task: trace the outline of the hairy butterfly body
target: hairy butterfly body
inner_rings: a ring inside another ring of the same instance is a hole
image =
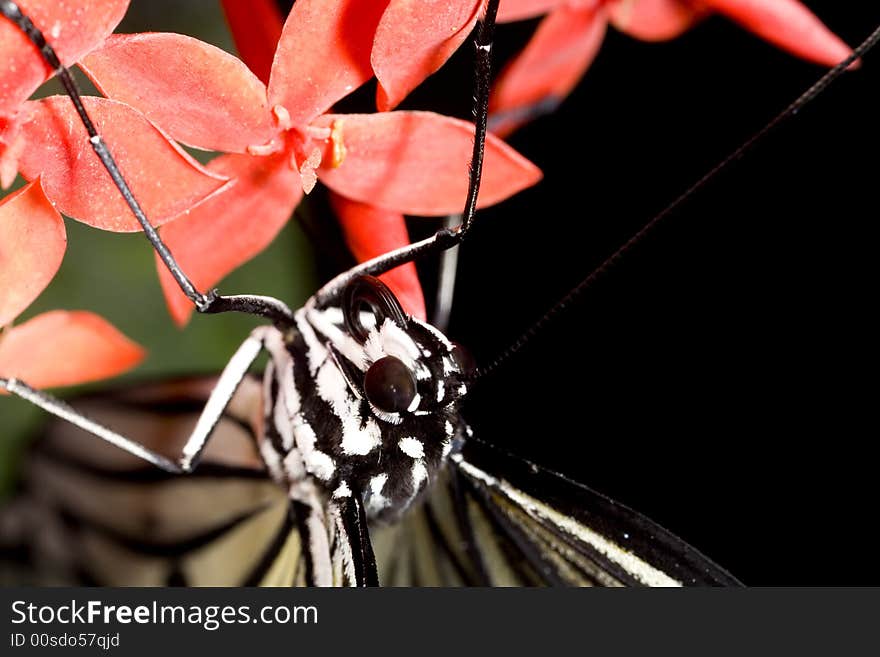
[[[437,330],[404,314],[394,296],[377,278],[356,278],[346,308],[330,307],[320,311],[309,304],[295,315],[295,328],[284,333],[274,328],[258,329],[256,333],[271,356],[264,378],[263,432],[259,437],[259,448],[271,477],[287,490],[306,518],[299,528],[312,539],[310,562],[316,583],[332,584],[331,565],[322,556],[328,554],[320,528],[330,522],[340,533],[366,532],[365,519],[398,520],[441,470],[463,425],[457,404],[466,391],[452,344]],[[370,327],[363,326],[360,304],[366,300],[374,310]],[[353,569],[345,574],[347,581],[357,581]],[[369,552],[369,537],[359,537],[365,548]],[[354,569],[352,558],[346,553],[344,563]],[[376,580],[371,572],[364,581]]]
[[[273,477],[295,486],[306,474],[315,477],[337,500],[350,496],[352,490],[363,491],[368,516],[396,520],[446,461],[462,423],[457,404],[466,391],[453,345],[437,329],[404,315],[392,294],[378,279],[359,279],[355,284],[377,294],[373,297],[394,305],[371,317],[373,325],[355,335],[345,330],[346,324],[361,323],[359,307],[316,309],[307,307],[296,314],[296,331],[285,336],[270,328],[264,341],[272,357],[265,376],[264,395],[268,401],[264,418],[268,434],[260,445]]]

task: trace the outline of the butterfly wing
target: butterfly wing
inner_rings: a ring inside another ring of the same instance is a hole
[[[559,474],[472,439],[453,457],[447,484],[437,487],[423,507],[413,512],[398,528],[384,530],[395,537],[377,536],[377,553],[391,556],[385,578],[387,584],[459,585],[464,584],[515,586],[523,585],[622,586],[739,585],[737,580],[685,542],[637,512]]]
[[[309,509],[297,509],[283,490],[267,477],[254,442],[257,430],[243,402],[254,386],[245,385],[224,415],[197,471],[186,477],[168,475],[64,422],[53,422],[26,459],[22,493],[0,515],[3,580],[12,583],[139,585],[236,585],[375,584],[375,560],[385,585],[517,585],[738,584],[734,578],[675,536],[634,511],[560,475],[470,439],[424,502],[397,525],[366,529],[361,505],[332,505],[318,514],[327,520],[311,528],[316,535],[326,530],[329,575],[317,572],[308,525]],[[124,390],[78,401],[78,408],[162,453],[172,455],[191,430],[214,382],[210,379],[194,379]]]
[[[204,461],[193,474],[183,477],[166,474],[64,422],[53,421],[25,459],[22,491],[1,514],[5,579],[19,582],[24,576],[33,583],[87,583],[107,585],[189,585],[292,584],[302,559],[298,533],[285,492],[267,477],[255,446],[255,427],[247,413],[247,398],[260,388],[250,380],[243,385],[220,422],[206,450]],[[76,406],[95,419],[137,439],[160,453],[172,455],[190,432],[215,380],[190,379],[181,381],[131,388],[76,401]]]

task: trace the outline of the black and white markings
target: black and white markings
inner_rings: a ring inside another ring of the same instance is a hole
[[[265,412],[260,451],[272,476],[285,486],[298,487],[308,481],[309,495],[295,495],[302,504],[316,501],[315,494],[325,504],[332,504],[360,495],[368,517],[393,520],[407,509],[444,465],[452,450],[452,440],[462,423],[457,406],[465,387],[453,354],[454,345],[439,331],[421,321],[381,310],[365,311],[360,307],[318,309],[312,301],[295,314],[295,330],[267,329],[263,341],[271,359],[264,378]],[[417,388],[407,409],[391,413],[376,408],[363,393],[364,377],[374,363],[391,356],[410,371]],[[363,333],[356,337],[347,330],[345,313],[357,313]],[[382,299],[394,297],[377,279],[359,280],[358,285],[381,286]]]

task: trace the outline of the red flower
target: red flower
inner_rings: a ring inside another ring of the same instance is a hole
[[[800,57],[827,66],[837,65],[851,54],[850,48],[831,32],[803,4],[794,0],[502,0],[498,21],[511,21],[548,13],[524,51],[505,68],[496,83],[492,98],[493,130],[500,134],[507,134],[524,123],[535,108],[557,104],[567,96],[593,61],[603,39],[607,23],[637,38],[652,41],[674,38],[712,12],[720,13],[769,42]]]
[[[712,12],[720,13],[764,39],[796,55],[823,65],[835,65],[850,55],[852,51],[797,0],[501,0],[497,19],[502,23],[546,15],[526,49],[501,73],[492,97],[493,131],[505,135],[523,123],[535,108],[553,106],[566,97],[590,65],[601,45],[608,23],[634,37],[652,42],[676,37]],[[486,0],[390,0],[377,30],[371,60],[380,85],[376,106],[384,110],[396,105],[427,76],[439,69],[470,32]]]
[[[18,0],[17,4],[45,34],[65,66],[73,65],[111,34],[127,10],[130,0],[91,0],[87,2],[60,2],[56,0]],[[14,117],[21,106],[41,84],[50,78],[54,73],[35,49],[29,39],[16,26],[4,19],[0,19],[0,117]]]
[[[397,105],[428,76],[437,71],[468,37],[486,4],[486,0],[390,0],[376,31],[371,54],[371,63],[378,80],[377,106],[382,112],[391,109]],[[502,10],[507,0],[501,0],[500,5]]]
[[[53,73],[24,34],[6,19],[0,19],[0,182],[4,188],[10,186],[18,170],[30,181],[40,177],[47,197],[62,213],[105,230],[136,231],[141,229],[87,141],[86,133],[67,97],[55,97],[28,103],[29,95]],[[86,98],[86,106],[148,216],[158,226],[209,197],[223,187],[227,179],[210,174],[176,145],[172,144],[136,110],[120,103],[99,98]],[[70,66],[103,43],[125,13],[129,0],[90,0],[77,3],[40,0],[20,0],[19,5],[45,35],[65,65]]]
[[[172,138],[194,147],[230,153],[211,162],[209,169],[231,179],[231,186],[164,229],[162,235],[196,286],[207,288],[269,244],[301,198],[295,179],[307,193],[319,178],[332,190],[355,204],[345,206],[357,214],[362,203],[396,214],[443,215],[459,212],[465,198],[473,130],[472,124],[428,112],[393,112],[377,115],[341,115],[328,112],[332,105],[373,76],[369,55],[385,3],[356,0],[298,0],[284,25],[266,86],[237,58],[195,39],[173,34],[116,35],[84,59],[81,66],[104,94],[137,108]],[[539,170],[497,138],[489,138],[480,199],[482,205],[498,202],[540,179]],[[193,309],[162,267],[159,274],[174,318],[184,323]]]
[[[0,290],[4,291],[0,299],[0,378],[22,378],[35,387],[50,387],[83,383],[116,375],[138,364],[143,359],[143,350],[100,317],[88,312],[53,311],[41,314],[18,326],[10,327],[12,322],[42,291],[51,280],[59,267],[66,247],[66,235],[62,219],[46,197],[38,180],[0,201]]]
[[[268,83],[274,54],[274,48],[282,33],[283,19],[274,0],[221,0],[241,58],[263,82]],[[352,200],[331,192],[330,198],[352,253],[360,263],[410,243],[403,214]],[[380,276],[396,294],[407,311],[421,319],[426,315],[424,298],[415,265],[408,263]],[[377,31],[382,30],[391,8],[384,13]],[[375,64],[375,50],[379,39],[378,34],[373,46],[373,58]],[[223,275],[224,271],[217,272],[217,278]]]

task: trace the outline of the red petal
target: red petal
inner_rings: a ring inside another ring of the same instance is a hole
[[[540,16],[566,4],[573,4],[568,0],[501,0],[498,11],[497,20],[500,23],[517,21]],[[592,0],[592,4],[598,5],[601,0]]]
[[[37,316],[25,323],[15,327],[0,337],[0,377],[21,379],[32,386],[40,388],[74,385],[115,376],[137,365],[144,357],[144,350],[126,337],[100,316],[84,311],[52,311]]]
[[[62,218],[47,199],[37,180],[0,201],[0,291],[0,328],[9,323],[39,295],[52,279],[61,263],[66,247],[66,233]]]
[[[490,102],[493,131],[502,135],[508,134],[534,116],[559,103],[570,93],[592,63],[603,41],[606,29],[605,11],[590,9],[574,9],[563,5],[542,21],[529,44],[502,72],[497,81]]]
[[[345,234],[347,244],[358,262],[363,262],[393,250],[410,244],[403,214],[387,211],[370,205],[349,200],[337,194],[331,193],[330,199]],[[407,263],[384,274],[380,277],[396,295],[406,311],[411,315],[423,320],[426,318],[425,301],[414,263]]]
[[[277,132],[268,105],[265,86],[240,60],[216,47],[188,36],[165,33],[114,35],[82,61],[81,67],[105,96],[127,104],[140,111],[173,139],[198,148],[224,152],[244,152],[248,146],[266,144]]]
[[[288,17],[276,52],[269,84],[269,99],[272,106],[279,104],[287,109],[294,125],[304,125],[324,112],[340,99],[371,78],[373,74],[370,62],[370,54],[376,27],[389,0],[297,0]]]
[[[483,7],[484,0],[391,0],[377,28],[371,56],[372,65],[380,84],[377,94],[377,105],[380,111],[390,110],[398,104],[427,77],[439,69],[469,35]]]
[[[851,49],[825,26],[814,14],[801,3],[795,0],[702,0],[704,4],[724,14],[758,36],[795,55],[826,66],[835,66],[852,54]]]
[[[610,20],[615,27],[633,37],[647,41],[655,41],[668,40],[679,36],[688,29],[701,17],[706,14],[705,10],[692,6],[685,0],[615,0],[609,4]]]
[[[210,169],[231,179],[230,187],[189,213],[163,228],[161,234],[183,270],[200,290],[212,289],[223,277],[254,257],[268,246],[287,221],[302,196],[302,189],[298,174],[289,168],[286,156],[259,158],[240,155],[226,155],[215,159],[209,165]],[[157,259],[160,279],[171,315],[179,325],[186,324],[192,312],[192,303],[183,295],[163,264]]]
[[[110,34],[122,18],[129,4],[128,0],[83,0],[76,2],[60,2],[56,0],[17,0],[18,4],[24,13],[30,17],[56,51],[63,64],[70,66]],[[0,17],[0,115],[14,115],[20,106],[52,73],[36,49],[23,33],[7,19]]]
[[[46,195],[61,212],[95,227],[118,232],[133,232],[141,229],[91,147],[86,132],[67,97],[55,96],[28,105],[33,109],[33,119],[23,127],[28,144],[20,163],[22,173],[28,180],[41,176]],[[223,186],[226,179],[209,172],[163,135],[138,112],[125,104],[98,98],[86,97],[84,103],[138,200],[154,225],[160,225],[204,200]]]
[[[323,162],[342,161],[337,168],[321,167],[319,178],[333,190],[349,198],[406,214],[440,216],[460,212],[464,205],[468,183],[468,172],[474,136],[474,127],[471,123],[432,113],[395,111],[386,113],[363,115],[324,115],[316,124],[329,126],[335,122],[334,133],[342,139],[329,147],[334,152],[325,154]],[[486,154],[479,200],[480,207],[498,203],[541,179],[540,170],[496,137],[489,135],[486,144]]]
[[[0,188],[7,189],[13,184],[18,172],[20,158],[26,147],[26,141],[21,129],[28,118],[29,111],[21,111],[12,119],[0,117]]]
[[[269,79],[275,48],[281,36],[284,19],[275,0],[221,0],[224,12],[240,57],[257,76],[260,80],[267,84]]]

